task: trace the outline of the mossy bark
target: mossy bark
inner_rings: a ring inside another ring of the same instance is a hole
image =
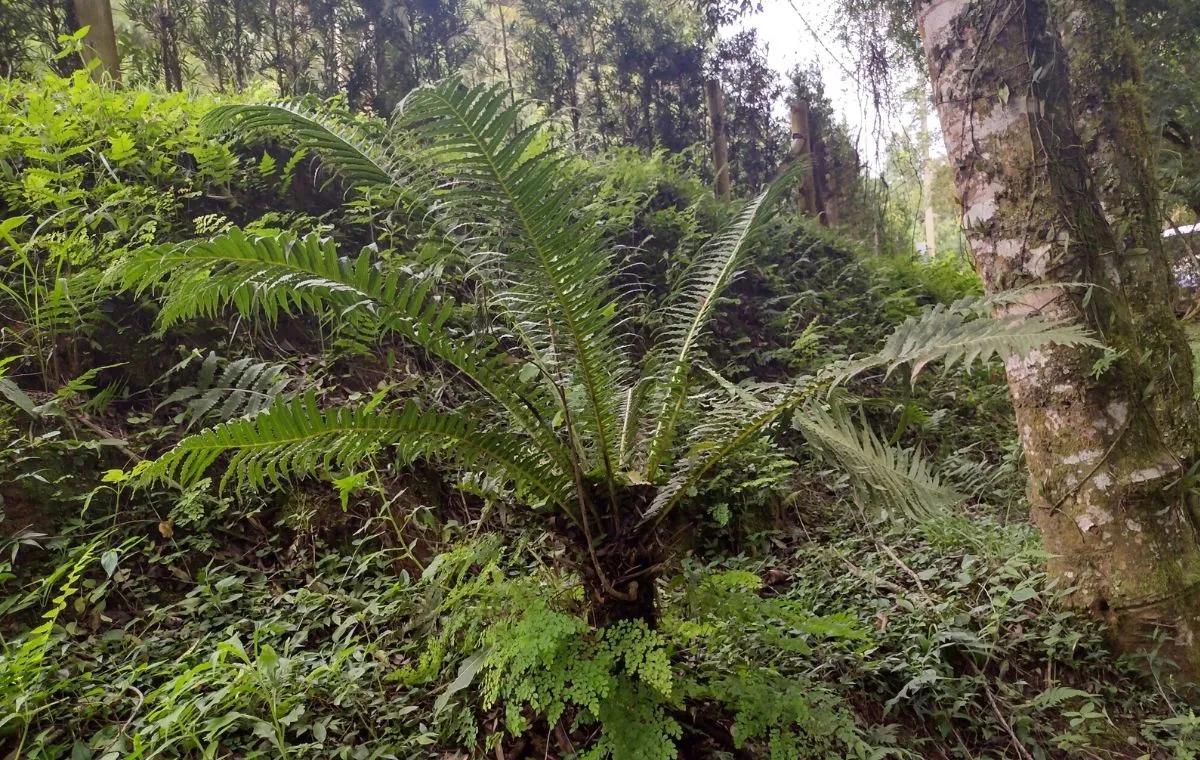
[[[1075,590],[1071,600],[1108,621],[1116,645],[1129,650],[1151,646],[1149,636],[1161,626],[1173,641],[1168,650],[1190,679],[1200,675],[1200,649],[1193,640],[1200,627],[1200,547],[1181,480],[1190,467],[1196,438],[1194,402],[1181,389],[1191,387],[1190,367],[1176,366],[1186,346],[1171,313],[1172,301],[1148,258],[1132,266],[1124,254],[1132,252],[1109,223],[1078,131],[1066,55],[1047,0],[921,0],[917,6],[935,97],[976,266],[991,293],[1027,288],[1005,311],[1080,320],[1104,339],[1112,351],[1050,347],[1007,363],[1009,385],[1030,476],[1030,507],[1052,557],[1049,570]],[[1087,283],[1087,288],[1064,287],[1061,283]]]
[[[1071,84],[1072,106],[1091,181],[1115,237],[1120,284],[1141,341],[1141,357],[1157,391],[1149,401],[1156,425],[1175,451],[1192,453],[1199,438],[1200,422],[1192,385],[1192,356],[1190,347],[1172,309],[1162,308],[1179,300],[1172,258],[1165,249],[1162,234],[1164,216],[1161,211],[1140,66],[1123,0],[1050,0],[1067,55]]]

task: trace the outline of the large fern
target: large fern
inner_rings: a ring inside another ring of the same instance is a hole
[[[1094,343],[1080,328],[1033,318],[989,321],[980,302],[937,308],[902,325],[875,355],[841,361],[785,386],[742,388],[696,376],[696,349],[721,297],[790,178],[790,174],[734,212],[732,222],[699,251],[663,311],[665,326],[643,362],[629,348],[611,245],[587,214],[589,192],[525,107],[500,89],[447,82],[414,91],[402,104],[398,126],[420,149],[407,154],[395,144],[375,146],[360,131],[286,105],[228,107],[215,112],[211,125],[239,129],[285,128],[360,187],[395,187],[416,176],[414,199],[470,259],[473,282],[488,295],[490,338],[459,327],[453,300],[433,282],[383,265],[370,251],[343,258],[333,240],[314,235],[250,235],[235,229],[205,242],[140,250],[111,269],[110,277],[128,289],[162,291],[161,326],[220,313],[226,308],[272,320],[296,312],[318,313],[369,338],[399,337],[455,371],[478,400],[451,413],[417,406],[322,409],[313,394],[276,401],[268,410],[197,433],[140,471],[144,477],[194,482],[219,460],[228,458],[223,483],[242,488],[267,488],[289,479],[350,469],[366,459],[395,451],[401,460],[435,458],[504,477],[522,502],[550,506],[580,527],[579,561],[594,564],[602,597],[613,591],[596,558],[603,540],[636,547],[631,531],[647,531],[687,502],[713,470],[791,412],[812,447],[849,473],[866,495],[914,516],[946,504],[952,497],[916,455],[887,447],[840,412],[819,406],[827,390],[863,372],[911,366],[914,375],[930,363],[967,364],[1029,350],[1046,342]]]

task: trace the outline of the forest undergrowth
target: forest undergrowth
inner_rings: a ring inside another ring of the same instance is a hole
[[[526,385],[543,371],[501,333],[466,246],[436,222],[438,210],[461,200],[444,186],[372,185],[353,179],[383,166],[421,164],[434,138],[308,103],[341,130],[342,142],[274,122],[257,131],[212,129],[214,99],[97,87],[85,73],[0,85],[0,536],[0,756],[16,758],[734,758],[1192,758],[1200,748],[1194,693],[1173,683],[1171,663],[1155,655],[1115,657],[1098,623],[1060,606],[1024,506],[1025,481],[999,361],[992,355],[930,373],[877,364],[850,374],[817,410],[795,404],[681,491],[687,519],[665,520],[648,580],[655,590],[653,620],[619,615],[596,625],[593,592],[640,595],[614,578],[593,588],[572,528],[507,473],[455,463],[445,449],[353,447],[356,464],[318,444],[262,463],[255,488],[224,484],[221,466],[152,471],[183,437],[216,425],[260,425],[306,403],[382,417],[401,409],[476,410],[480,393],[455,380],[473,366]],[[725,232],[745,221],[745,256],[717,301],[700,352],[713,375],[691,377],[710,396],[679,414],[699,430],[730,396],[761,410],[772,388],[877,352],[894,330],[940,318],[963,330],[979,283],[960,262],[868,258],[837,234],[783,210],[766,219],[714,200],[684,157],[616,150],[554,164],[579,204],[554,219],[613,245],[615,282],[602,284],[625,297],[633,354],[642,353],[674,312],[661,306]],[[382,331],[335,287],[259,303],[280,280],[244,279],[210,302],[154,290],[164,280],[219,289],[222,269],[131,272],[129,266],[187,241],[283,241],[279,261],[295,263],[310,233],[366,258],[334,267],[367,283],[414,281],[444,301],[437,324],[501,353],[495,364],[435,362],[453,353],[407,323]],[[523,137],[522,154],[534,156],[561,138],[545,125]],[[656,483],[631,464],[612,480],[632,495]],[[906,505],[955,497],[926,513]]]

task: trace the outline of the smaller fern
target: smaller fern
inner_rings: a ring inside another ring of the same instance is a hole
[[[881,503],[909,518],[924,518],[962,501],[963,497],[944,484],[927,463],[916,451],[886,444],[865,423],[856,425],[845,408],[836,403],[827,408],[815,403],[809,403],[797,409],[793,418],[794,426],[803,434],[811,449],[843,471],[866,503]]]
[[[200,364],[194,385],[181,386],[165,398],[156,409],[175,403],[184,403],[182,418],[189,430],[200,424],[225,422],[237,418],[249,418],[269,409],[276,399],[298,383],[296,379],[287,374],[288,365],[243,358],[222,364],[215,352],[209,352]]]

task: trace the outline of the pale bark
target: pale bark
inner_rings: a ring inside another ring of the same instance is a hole
[[[803,215],[819,215],[813,161],[813,144],[809,104],[802,101],[794,101],[790,105],[791,142],[787,161],[806,160],[810,163],[799,191],[798,210]]]
[[[1166,391],[1152,383],[1156,371],[1139,357],[1167,321],[1133,316],[1122,269],[1117,259],[1118,244],[1097,195],[1075,125],[1066,61],[1046,0],[922,0],[916,5],[942,129],[964,211],[964,221],[975,262],[989,293],[1042,285],[1028,292],[1008,310],[1079,320],[1090,327],[1118,352],[1109,369],[1095,376],[1099,351],[1050,347],[1007,363],[1009,386],[1031,479],[1030,506],[1051,556],[1050,573],[1076,589],[1071,600],[1108,621],[1116,644],[1128,650],[1150,645],[1145,636],[1161,625],[1175,641],[1168,649],[1190,678],[1200,673],[1200,656],[1194,640],[1200,626],[1195,588],[1200,578],[1200,553],[1190,511],[1176,484],[1190,464],[1191,446],[1178,448],[1157,429],[1155,412]],[[1054,284],[1069,282],[1092,283],[1088,291]]]
[[[920,101],[921,105],[923,162],[922,169],[922,192],[924,211],[924,232],[926,247],[925,254],[928,259],[935,259],[937,254],[936,237],[936,217],[934,212],[932,195],[934,174],[931,153],[931,140],[929,128],[929,116],[927,104],[923,96]]]
[[[99,59],[100,65],[92,71],[92,75],[98,82],[107,78],[116,83],[120,83],[120,65],[110,0],[74,0],[74,9],[76,20],[80,27],[90,27],[85,39],[84,56],[86,60]]]

